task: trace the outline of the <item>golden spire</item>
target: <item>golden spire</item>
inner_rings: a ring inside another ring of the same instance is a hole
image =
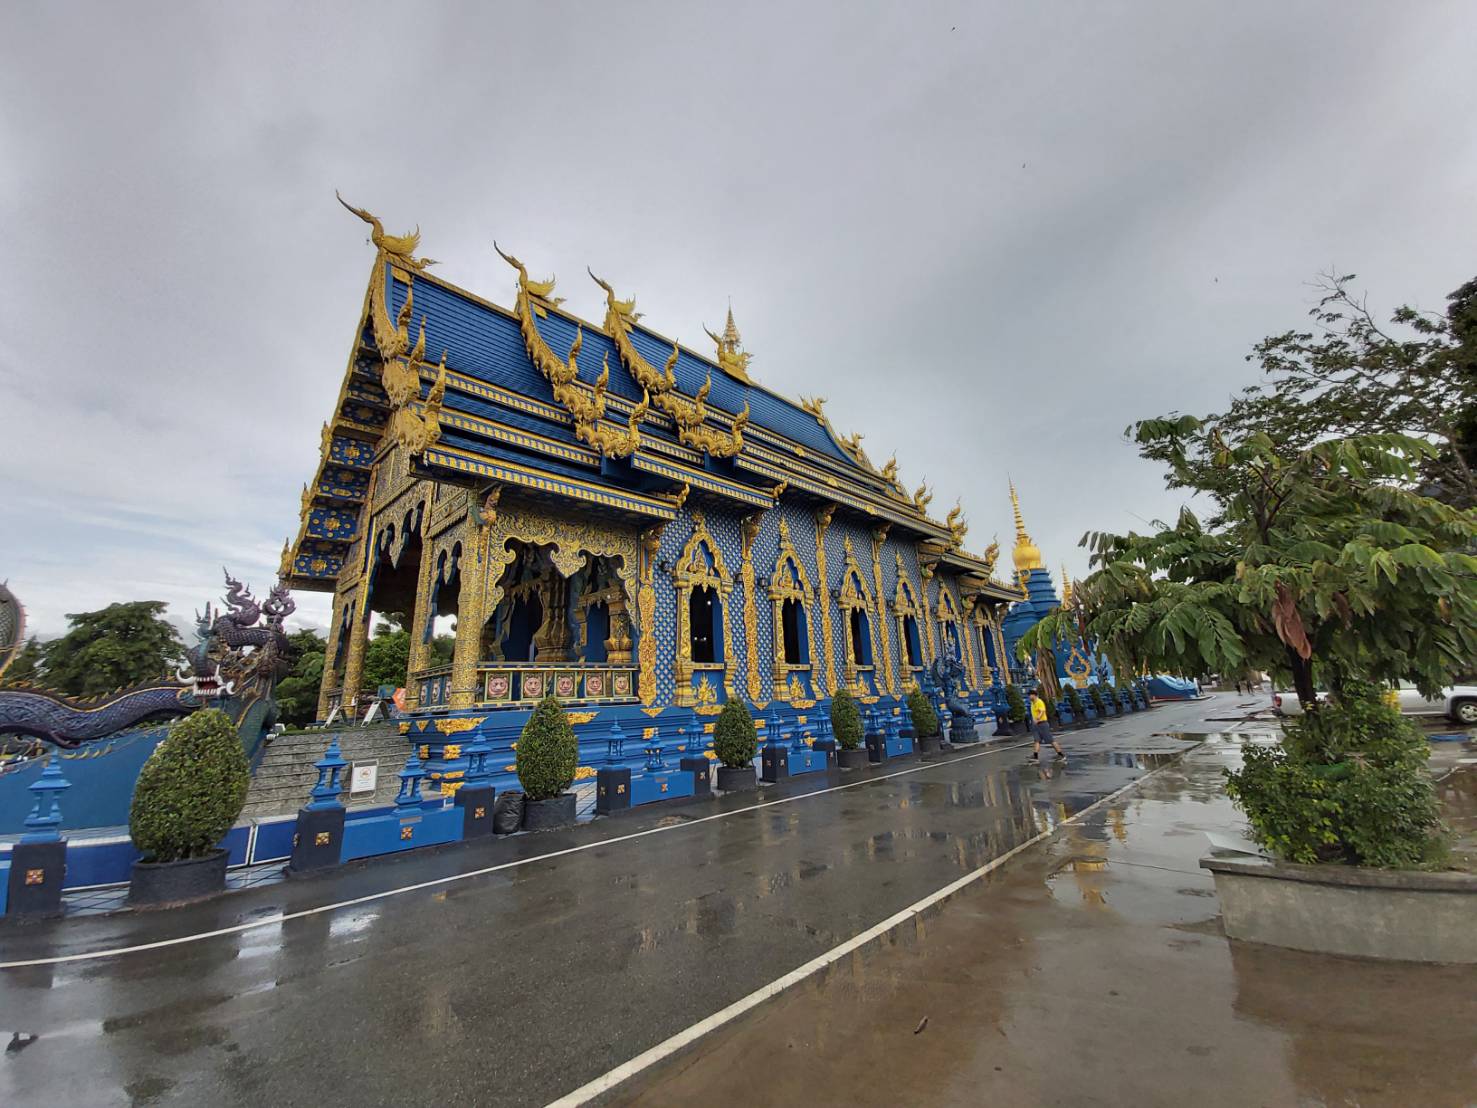
[[[728,309],[725,327],[721,336],[704,327],[705,331],[714,342],[716,350],[716,358],[721,369],[725,372],[746,384],[752,383],[747,373],[747,368],[752,355],[743,350],[741,338],[735,322],[730,304]]]
[[[1041,553],[1026,531],[1017,494],[1012,481],[1009,486],[1016,530],[1016,543],[1013,554],[1013,559],[1018,575],[1036,569],[1045,568]]]
[[[732,349],[737,350],[741,344],[741,338],[735,322],[730,301],[727,313],[726,323],[722,338]]]
[[[1063,592],[1063,598],[1062,603],[1063,607],[1070,607],[1072,599],[1072,582],[1068,573],[1067,568],[1063,563],[1062,570]]]

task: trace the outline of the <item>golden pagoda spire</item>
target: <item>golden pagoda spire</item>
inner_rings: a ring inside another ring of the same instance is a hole
[[[741,346],[741,338],[735,322],[730,301],[728,308],[725,328],[723,334],[724,343],[736,350]]]
[[[1016,543],[1013,554],[1013,559],[1018,575],[1026,573],[1032,570],[1045,568],[1041,553],[1026,531],[1017,493],[1011,480],[1010,493],[1016,531]]]
[[[1063,563],[1062,568],[1063,596],[1062,607],[1070,607],[1072,600],[1072,582],[1066,567]]]

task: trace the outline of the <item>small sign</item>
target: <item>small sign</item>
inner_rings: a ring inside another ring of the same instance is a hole
[[[369,762],[357,762],[352,765],[350,779],[350,795],[372,794],[376,791],[378,764],[376,760]]]

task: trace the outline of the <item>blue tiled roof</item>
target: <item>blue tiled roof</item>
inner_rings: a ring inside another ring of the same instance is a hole
[[[442,350],[447,350],[447,368],[552,404],[552,388],[528,359],[517,321],[454,291],[429,280],[417,280],[414,287],[413,314],[410,331],[413,342],[424,315],[426,330],[426,361],[433,365],[439,362]],[[407,287],[393,280],[389,284],[390,314],[396,316],[404,302]]]
[[[411,335],[416,336],[423,315],[426,321],[426,359],[435,364],[445,349],[448,368],[536,399],[552,403],[551,387],[529,360],[516,319],[432,279],[415,282]],[[680,351],[674,371],[680,392],[693,397],[711,373],[713,385],[707,399],[710,407],[735,415],[749,404],[751,422],[856,470],[855,464],[813,415],[762,388],[741,383],[685,349]],[[578,363],[581,379],[593,385],[607,358],[610,367],[609,392],[635,402],[643,393],[622,363],[612,341],[596,325],[586,323]],[[545,341],[559,357],[567,357],[579,324],[553,310],[536,322]],[[672,353],[667,342],[636,326],[631,333],[634,346],[659,371]],[[399,313],[407,288],[397,281],[389,281],[390,314]],[[472,412],[457,397],[454,407]],[[660,433],[648,424],[647,433]]]

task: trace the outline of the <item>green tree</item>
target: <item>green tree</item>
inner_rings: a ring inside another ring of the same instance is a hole
[[[288,726],[302,727],[316,719],[318,695],[326,659],[326,642],[313,630],[303,629],[289,634],[291,672],[277,684],[274,693],[279,712],[279,719]]]
[[[383,685],[399,687],[406,683],[410,649],[410,633],[390,622],[381,622],[376,626],[374,634],[366,645],[364,668],[364,683],[366,687],[377,687]]]
[[[1476,278],[1450,294],[1445,314],[1436,315],[1401,306],[1384,325],[1351,288],[1354,276],[1325,274],[1317,284],[1323,296],[1310,312],[1313,327],[1270,336],[1256,345],[1247,359],[1260,365],[1264,380],[1242,391],[1223,414],[1210,417],[1226,438],[1238,440],[1264,433],[1290,457],[1331,438],[1393,434],[1422,437],[1438,447],[1421,460],[1420,471],[1428,493],[1458,506],[1477,506],[1477,286]],[[1234,474],[1215,465],[1212,445],[1181,460],[1173,455],[1179,444],[1163,440],[1144,444],[1146,455],[1171,463],[1171,483],[1221,495],[1235,492]]]
[[[1288,723],[1282,747],[1245,746],[1243,769],[1228,775],[1228,794],[1247,815],[1256,840],[1281,857],[1297,863],[1328,863],[1409,868],[1437,862],[1444,850],[1435,791],[1426,767],[1429,751],[1426,737],[1381,698],[1375,686],[1349,679],[1333,702]]]
[[[43,664],[44,660],[44,647],[35,636],[30,636],[18,651],[10,665],[5,669],[2,684],[10,685],[23,683],[40,684],[44,682]]]
[[[1438,448],[1408,436],[1374,435],[1320,442],[1290,455],[1260,432],[1232,442],[1215,427],[1186,417],[1138,424],[1138,439],[1168,461],[1177,480],[1196,481],[1193,458],[1208,458],[1215,471],[1221,510],[1206,524],[1186,507],[1173,525],[1159,524],[1152,534],[1089,534],[1094,572],[1078,587],[1088,635],[1100,643],[1123,672],[1239,672],[1249,667],[1289,675],[1305,709],[1315,705],[1317,682],[1335,687],[1350,677],[1385,683],[1407,678],[1432,694],[1477,657],[1477,559],[1467,553],[1477,539],[1477,516],[1410,490],[1418,469]],[[1023,650],[1062,631],[1060,614],[1052,613],[1023,637]]]
[[[1007,703],[1007,717],[1011,723],[1025,722],[1028,717],[1026,701],[1018,685],[1013,683],[1006,686],[1005,691]]]
[[[66,634],[42,646],[42,674],[47,687],[75,696],[91,696],[167,675],[180,666],[184,653],[176,630],[161,616],[167,606],[161,601],[138,601],[112,604],[101,610],[67,615],[70,627]]]

